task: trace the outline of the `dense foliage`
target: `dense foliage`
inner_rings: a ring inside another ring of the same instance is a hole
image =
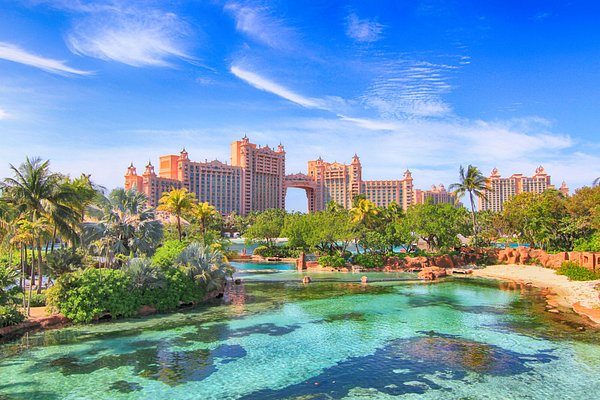
[[[569,280],[576,281],[584,281],[595,280],[600,279],[600,273],[593,272],[588,269],[581,266],[577,263],[571,261],[567,261],[562,264],[562,266],[557,270],[556,274],[567,276]]]
[[[342,257],[338,255],[326,255],[319,258],[319,264],[325,267],[340,268],[345,266],[346,262],[346,260]]]
[[[8,326],[15,325],[21,322],[25,319],[25,316],[20,312],[13,306],[4,306],[0,305],[0,328]]]

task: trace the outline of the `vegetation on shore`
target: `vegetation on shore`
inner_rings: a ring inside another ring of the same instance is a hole
[[[0,189],[0,318],[3,324],[16,323],[30,306],[46,303],[77,322],[87,322],[106,315],[116,317],[133,315],[144,305],[161,312],[201,301],[207,293],[220,287],[232,270],[225,261],[228,244],[223,232],[240,232],[248,242],[260,244],[254,253],[266,257],[297,257],[302,252],[318,254],[322,265],[339,268],[352,263],[368,268],[382,267],[386,256],[404,257],[408,254],[450,254],[462,245],[459,236],[471,237],[470,245],[477,247],[517,243],[552,251],[600,251],[600,186],[583,187],[568,198],[556,190],[548,190],[541,194],[523,193],[506,202],[502,213],[476,212],[474,205],[477,197],[486,195],[485,180],[476,166],[460,167],[459,182],[452,186],[458,197],[469,195],[472,210],[450,204],[416,204],[405,210],[395,203],[380,208],[360,194],[349,211],[331,201],[325,210],[310,214],[292,213],[277,209],[241,216],[233,214],[223,218],[209,203],[198,203],[194,195],[183,189],[174,189],[164,194],[157,210],[148,206],[146,196],[135,191],[116,189],[107,194],[84,174],[75,179],[51,171],[48,162],[28,158],[20,167],[11,166],[13,176],[3,180]],[[568,265],[563,273],[576,279],[584,273]],[[42,293],[44,276],[53,284],[51,288]],[[278,237],[288,237],[287,245],[277,244]],[[175,217],[174,221],[160,216],[160,211]],[[357,249],[355,255],[349,251],[350,246]],[[416,246],[424,243],[424,251]]]

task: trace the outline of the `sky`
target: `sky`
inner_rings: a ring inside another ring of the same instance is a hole
[[[572,190],[591,183],[600,173],[600,2],[589,0],[468,1],[450,0],[341,1],[170,1],[0,0],[0,178],[10,175],[9,164],[19,165],[28,156],[49,159],[53,170],[76,176],[83,172],[92,174],[93,181],[108,188],[123,186],[126,167],[132,161],[141,171],[150,159],[156,166],[159,155],[176,154],[185,146],[192,160],[229,160],[229,143],[247,135],[255,144],[285,147],[287,173],[306,172],[306,162],[321,157],[325,160],[349,163],[355,151],[361,158],[364,179],[401,179],[406,168],[411,171],[417,188],[457,182],[459,165],[476,165],[487,176],[495,166],[504,177],[518,172],[531,176],[538,165],[543,165],[557,187],[564,179]],[[287,197],[287,209],[306,211],[306,197],[301,189],[292,189]]]

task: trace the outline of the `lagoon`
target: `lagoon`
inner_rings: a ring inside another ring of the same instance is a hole
[[[229,286],[225,298],[213,304],[172,314],[42,332],[0,346],[0,398],[15,399],[340,399],[459,399],[470,398],[584,399],[596,397],[600,363],[600,333],[583,325],[574,315],[562,316],[544,312],[544,298],[535,290],[510,290],[497,283],[480,279],[447,279],[439,283],[425,283],[414,280],[414,274],[368,274],[371,283],[362,286],[358,281],[363,274],[310,274],[317,281],[306,286],[299,282],[304,273],[290,270],[273,272],[237,272],[243,284]]]

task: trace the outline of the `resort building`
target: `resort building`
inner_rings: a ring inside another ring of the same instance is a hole
[[[332,200],[348,209],[352,207],[353,198],[362,193],[371,201],[380,207],[385,207],[393,202],[398,203],[405,210],[414,203],[413,194],[413,182],[410,170],[405,172],[402,180],[362,180],[362,168],[359,157],[355,153],[350,164],[333,163],[325,162],[321,158],[308,162],[308,176],[315,184],[315,197],[314,204],[317,211],[325,207]]]
[[[185,188],[196,195],[199,202],[208,202],[224,215],[234,212],[244,215],[252,211],[263,211],[270,208],[285,208],[285,152],[282,144],[275,149],[257,146],[245,138],[231,144],[231,165],[218,161],[192,162],[184,148],[179,155],[168,155],[160,157],[160,167],[158,176],[150,162],[141,176],[137,175],[136,168],[131,164],[127,170],[125,177],[125,189],[133,188],[148,195],[150,205],[156,206],[163,193],[175,188]]]
[[[185,188],[195,195],[199,202],[209,202],[224,216],[234,212],[241,215],[273,208],[285,209],[285,197],[288,188],[300,188],[306,191],[309,213],[323,210],[331,200],[347,209],[351,208],[355,196],[362,194],[379,207],[386,207],[394,201],[406,211],[411,204],[422,203],[430,197],[436,203],[454,203],[454,196],[441,185],[426,191],[414,190],[411,172],[406,169],[401,180],[362,180],[362,164],[357,154],[353,155],[350,164],[324,162],[321,158],[308,162],[307,174],[301,173],[286,175],[285,150],[281,144],[275,148],[256,146],[245,137],[231,144],[231,163],[227,164],[217,160],[201,162],[191,161],[185,148],[177,155],[160,156],[158,175],[151,161],[147,164],[143,173],[139,176],[133,162],[127,169],[125,176],[125,188],[138,190],[148,195],[150,206],[157,206],[163,193],[174,189]]]
[[[524,176],[521,174],[514,174],[509,177],[502,178],[498,170],[494,168],[491,173],[488,183],[487,199],[479,198],[478,201],[479,210],[483,211],[488,210],[499,212],[502,211],[504,203],[516,195],[525,192],[541,193],[548,189],[553,189],[556,187],[551,184],[551,177],[547,174],[542,166],[535,169],[535,174],[531,177]],[[559,189],[563,194],[568,195],[569,189],[564,181]]]
[[[443,184],[437,185],[439,186],[432,185],[430,190],[425,190],[415,189],[414,194],[415,204],[424,204],[427,200],[431,199],[433,204],[449,204],[458,205],[456,197],[453,192],[448,192]]]

